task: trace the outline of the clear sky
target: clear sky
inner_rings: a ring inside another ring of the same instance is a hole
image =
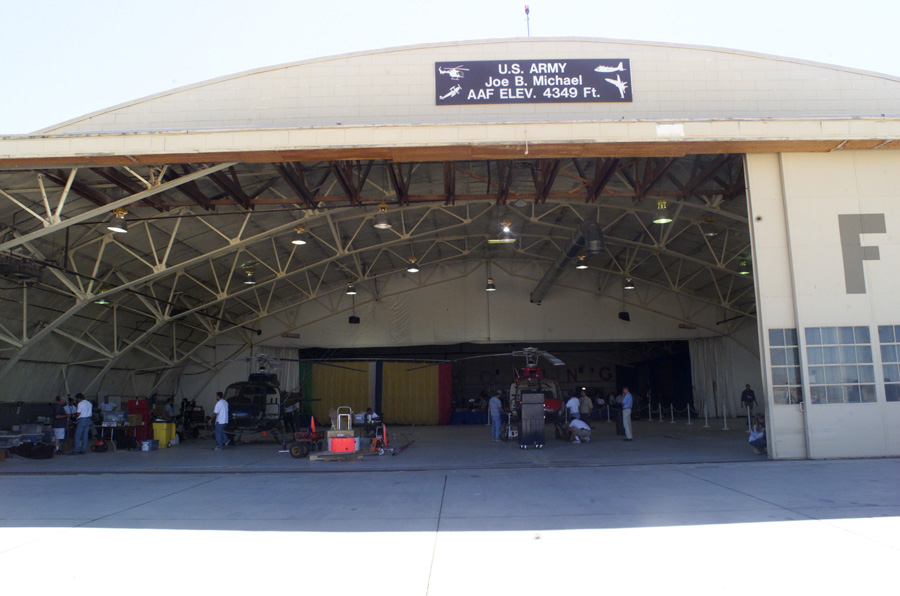
[[[0,134],[26,133],[94,111],[170,89],[245,70],[329,55],[432,42],[519,37],[527,35],[523,0],[370,0],[255,0],[0,0]],[[532,0],[530,30],[532,37],[574,36],[682,43],[736,49],[810,60],[900,76],[900,54],[896,42],[900,3],[896,0],[867,0],[843,1],[751,0],[740,2],[701,0],[662,1]]]

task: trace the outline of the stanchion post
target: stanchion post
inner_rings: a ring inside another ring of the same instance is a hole
[[[691,406],[689,402],[687,405],[687,416],[688,420],[687,421],[687,425],[692,425],[691,418]]]
[[[658,404],[659,420],[659,422],[662,422],[662,409],[661,404]]]
[[[723,429],[721,430],[729,430],[728,426],[727,425],[727,407],[723,402]]]
[[[709,428],[708,419],[708,407],[705,403],[704,406],[704,420],[705,418],[704,428]]]
[[[670,416],[671,418],[670,423],[673,424],[675,423],[674,418],[674,405],[672,404],[670,404]]]
[[[750,405],[746,406],[747,416],[747,433],[749,434],[751,431],[752,425],[751,418]]]

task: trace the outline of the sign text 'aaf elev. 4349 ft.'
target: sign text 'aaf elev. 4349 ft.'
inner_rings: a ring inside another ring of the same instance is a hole
[[[632,102],[630,61],[626,59],[574,59],[570,60],[526,60],[502,61],[435,62],[435,105],[534,103],[612,102]]]

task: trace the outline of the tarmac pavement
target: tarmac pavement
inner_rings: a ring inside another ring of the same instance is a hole
[[[622,442],[611,425],[595,424],[594,441],[576,446],[549,437],[543,450],[520,450],[512,443],[491,443],[487,427],[411,427],[395,429],[402,453],[344,462],[317,462],[292,458],[273,443],[253,443],[213,452],[211,441],[195,441],[157,452],[121,452],[37,460],[10,458],[0,464],[0,565],[4,587],[55,592],[121,591],[130,594],[188,593],[195,590],[352,592],[439,595],[507,591],[518,594],[548,594],[575,589],[637,593],[684,591],[702,594],[754,594],[792,589],[828,594],[867,591],[880,594],[896,582],[893,567],[900,551],[900,459],[772,461],[751,452],[744,429],[705,428],[697,424],[637,421],[634,442]]]

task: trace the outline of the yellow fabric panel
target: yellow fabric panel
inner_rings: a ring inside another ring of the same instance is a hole
[[[439,388],[439,366],[414,363],[383,362],[382,383],[382,414],[387,424],[411,424],[434,425],[438,424]]]
[[[314,363],[313,367],[311,395],[314,400],[319,400],[312,402],[312,411],[320,425],[330,425],[329,412],[331,408],[336,409],[340,406],[350,406],[354,412],[365,412],[369,402],[369,362],[334,362],[327,364]]]

